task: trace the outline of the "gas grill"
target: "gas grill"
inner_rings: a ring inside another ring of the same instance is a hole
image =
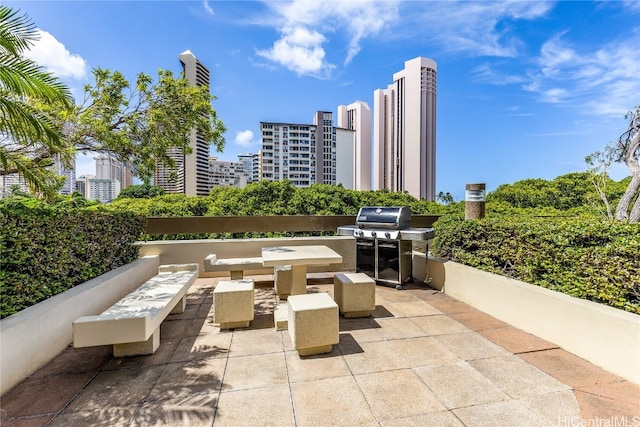
[[[434,232],[433,228],[410,228],[411,212],[408,206],[402,207],[360,207],[356,220],[356,224],[338,227],[338,235],[347,236],[354,236],[356,240],[356,268],[358,272],[364,272],[382,285],[394,286],[398,289],[402,289],[404,283],[412,282],[412,240],[426,241],[433,238]]]

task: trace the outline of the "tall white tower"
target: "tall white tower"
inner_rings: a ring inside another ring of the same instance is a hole
[[[429,200],[435,200],[436,140],[436,83],[437,67],[435,61],[428,58],[418,57],[405,62],[405,68],[393,75],[393,83],[385,89],[374,90],[374,189],[388,189],[394,191],[405,191],[418,198]]]
[[[367,103],[361,101],[357,101],[347,106],[342,105],[338,106],[338,127],[355,131],[355,140],[353,158],[353,181],[355,190],[372,190],[371,179],[371,136],[372,116],[371,111]]]

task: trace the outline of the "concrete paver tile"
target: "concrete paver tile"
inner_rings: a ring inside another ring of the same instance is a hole
[[[376,285],[376,303],[381,303],[388,302],[395,303],[410,302],[415,300],[417,298],[415,296],[407,292],[399,291],[393,287],[380,285]]]
[[[227,358],[232,336],[232,332],[219,332],[219,328],[215,328],[208,323],[203,326],[203,332],[197,336],[186,336],[181,339],[169,362],[173,363],[206,358]]]
[[[435,413],[425,414],[409,417],[386,420],[381,421],[381,427],[464,427],[460,420],[450,411],[444,411]]]
[[[568,426],[575,425],[577,421],[581,419],[580,407],[572,390],[556,392],[529,396],[520,400],[527,408],[537,415],[545,419],[550,423],[556,425],[564,425]]]
[[[112,346],[108,345],[106,346],[87,347],[81,348],[68,347],[61,353],[43,367],[34,373],[31,378],[43,377],[44,376],[66,374],[76,374],[90,372],[94,373],[104,366],[112,356]]]
[[[400,340],[393,340],[388,342],[410,367],[418,367],[430,365],[436,365],[454,363],[460,360],[457,356],[439,342],[433,337],[419,337]]]
[[[2,418],[10,418],[50,414],[55,414],[67,404],[91,379],[96,374],[93,372],[87,372],[80,374],[71,374],[34,377],[29,377],[2,396],[0,403]]]
[[[530,411],[517,400],[509,400],[462,408],[453,410],[454,414],[468,427],[518,427],[525,426],[529,427],[544,426],[551,426],[551,424]]]
[[[235,357],[249,355],[272,353],[283,351],[282,335],[273,329],[252,329],[250,330],[242,330],[234,332],[231,342],[229,357]]]
[[[347,377],[337,377],[291,384],[292,397],[296,421],[296,425],[301,427],[332,426],[379,426],[369,406],[355,380],[351,375]]]
[[[507,395],[488,379],[474,369],[466,361],[452,364],[426,367],[415,369],[422,380],[435,394],[438,398],[448,409],[452,409],[506,400],[511,398]]]
[[[345,361],[351,370],[353,374],[360,374],[391,370],[403,369],[409,367],[387,341],[381,341],[379,342],[374,342],[360,343],[361,352],[346,353],[343,351]]]
[[[286,373],[284,352],[276,353],[245,356],[229,358],[223,380],[223,387],[228,391],[265,387],[272,385],[284,384],[288,383]]]
[[[621,401],[636,405],[638,409],[638,414],[640,417],[640,386],[624,380],[618,382],[580,387],[580,391],[591,394]]]
[[[543,351],[519,354],[522,359],[531,364],[548,373],[557,379],[574,388],[579,388],[591,385],[613,383],[623,381],[621,378],[578,357],[562,349],[557,348]]]
[[[449,315],[456,313],[461,313],[468,312],[476,310],[467,304],[464,303],[446,295],[440,293],[439,297],[429,299],[428,302],[431,306],[439,310],[443,313]]]
[[[277,427],[294,425],[293,413],[288,385],[283,384],[269,387],[220,393],[214,425],[219,426],[239,427],[272,426]],[[246,404],[251,402],[250,411]]]
[[[476,331],[499,328],[508,326],[508,324],[478,310],[473,309],[467,312],[453,313],[449,314],[452,318],[463,324],[472,330]]]
[[[24,418],[20,418],[6,419],[0,418],[1,422],[0,423],[3,427],[38,427],[45,426],[53,417],[53,415],[47,415],[41,416]]]
[[[428,335],[435,335],[471,332],[467,327],[445,315],[432,315],[434,316],[416,317],[410,319],[416,324]]]
[[[178,338],[174,339],[163,339],[162,334],[160,345],[156,352],[150,355],[145,355],[126,357],[114,357],[108,362],[104,368],[104,370],[111,370],[135,368],[143,366],[152,366],[163,365],[167,363],[173,355],[180,341]]]
[[[376,305],[374,310],[370,313],[371,317],[375,319],[380,318],[400,318],[405,317],[403,312],[398,308],[397,308],[395,303],[388,302],[384,302],[376,301]]]
[[[546,350],[559,347],[554,344],[512,326],[506,327],[479,331],[480,334],[496,344],[515,354],[527,352]]]
[[[124,427],[129,426],[138,408],[138,404],[128,406],[114,407],[105,406],[92,410],[73,412],[66,411],[54,418],[48,426],[55,427],[84,426],[117,427]]]
[[[419,318],[380,318],[375,320],[380,326],[381,328],[379,332],[383,337],[385,339],[389,340],[410,338],[424,336],[426,335],[423,329],[422,329],[415,323],[411,321],[414,319],[421,319]]]
[[[431,315],[442,314],[442,312],[428,304],[427,304],[417,298],[416,300],[407,302],[393,303],[394,307],[406,317],[426,316]]]
[[[205,319],[201,318],[197,318],[193,319],[187,328],[184,332],[184,336],[193,336],[215,334],[219,333],[220,331],[219,325],[212,323],[212,314]]]
[[[70,404],[65,411],[83,411],[104,409],[106,402],[110,406],[127,406],[139,403],[144,400],[164,369],[164,366],[143,367],[100,372],[91,382]]]
[[[473,367],[513,398],[521,398],[532,395],[548,393],[556,391],[568,390],[570,387],[562,383],[531,365],[528,364],[516,356],[508,356],[483,359],[467,362]]]
[[[291,383],[321,379],[326,378],[352,375],[338,348],[335,345],[331,353],[321,354],[312,356],[300,357],[297,351],[288,351],[285,353],[287,365],[288,376]]]
[[[614,398],[593,394],[579,390],[575,390],[574,393],[580,408],[583,419],[591,423],[586,425],[635,426],[640,424],[640,405]]]
[[[136,415],[131,425],[144,427],[151,426],[169,426],[210,427],[213,423],[218,394],[203,394],[150,402],[145,402]]]
[[[473,360],[501,356],[507,356],[511,354],[499,346],[493,343],[482,336],[474,332],[464,333],[437,335],[434,338],[462,359],[465,360]]]
[[[160,329],[160,336],[167,340],[173,340],[178,339],[184,336],[186,330],[191,324],[195,320],[191,319],[185,320],[167,320],[162,323]]]
[[[198,394],[217,393],[220,389],[226,365],[227,359],[223,358],[211,358],[207,359],[199,359],[187,362],[168,364],[151,391],[147,400],[155,400],[187,396]]]
[[[200,306],[198,305],[187,305],[184,312],[181,313],[171,314],[167,316],[166,321],[175,320],[195,319]]]
[[[429,388],[423,383],[412,369],[379,372],[354,376],[372,410],[378,420],[390,419],[444,411],[444,407]]]

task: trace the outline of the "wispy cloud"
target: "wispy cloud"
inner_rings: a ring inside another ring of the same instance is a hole
[[[34,61],[46,69],[60,78],[69,78],[77,80],[81,80],[87,76],[87,65],[85,60],[80,56],[76,54],[72,54],[67,48],[52,35],[46,31],[38,30],[39,40],[31,47],[29,51],[25,52],[25,56]]]
[[[206,13],[211,16],[214,16],[215,14],[213,9],[210,5],[208,0],[203,0],[203,7]]]
[[[454,53],[462,52],[470,56],[513,57],[520,55],[523,42],[510,32],[510,26],[506,23],[511,20],[532,20],[544,17],[553,7],[554,3],[550,1],[540,1],[528,2],[516,0],[497,2],[473,1],[433,1],[420,3],[421,8],[410,15],[411,24],[404,27],[402,34],[405,38],[415,29],[420,29],[416,36],[426,38],[440,45],[443,52]],[[415,8],[414,2],[408,2],[408,7]]]
[[[544,43],[536,60],[537,69],[529,73],[529,80],[522,88],[538,94],[542,102],[555,103],[576,103],[587,112],[599,115],[611,115],[620,117],[640,101],[640,59],[637,54],[637,42],[640,38],[640,27],[634,30],[623,39],[605,43],[594,49],[573,47],[565,38],[565,33],[558,34]]]

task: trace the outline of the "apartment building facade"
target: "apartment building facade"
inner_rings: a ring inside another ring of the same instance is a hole
[[[386,88],[374,91],[373,147],[373,189],[387,189],[393,191],[405,191],[418,198],[435,201],[436,159],[436,91],[437,65],[432,59],[421,57],[405,61],[405,68],[393,75],[393,83]]]

